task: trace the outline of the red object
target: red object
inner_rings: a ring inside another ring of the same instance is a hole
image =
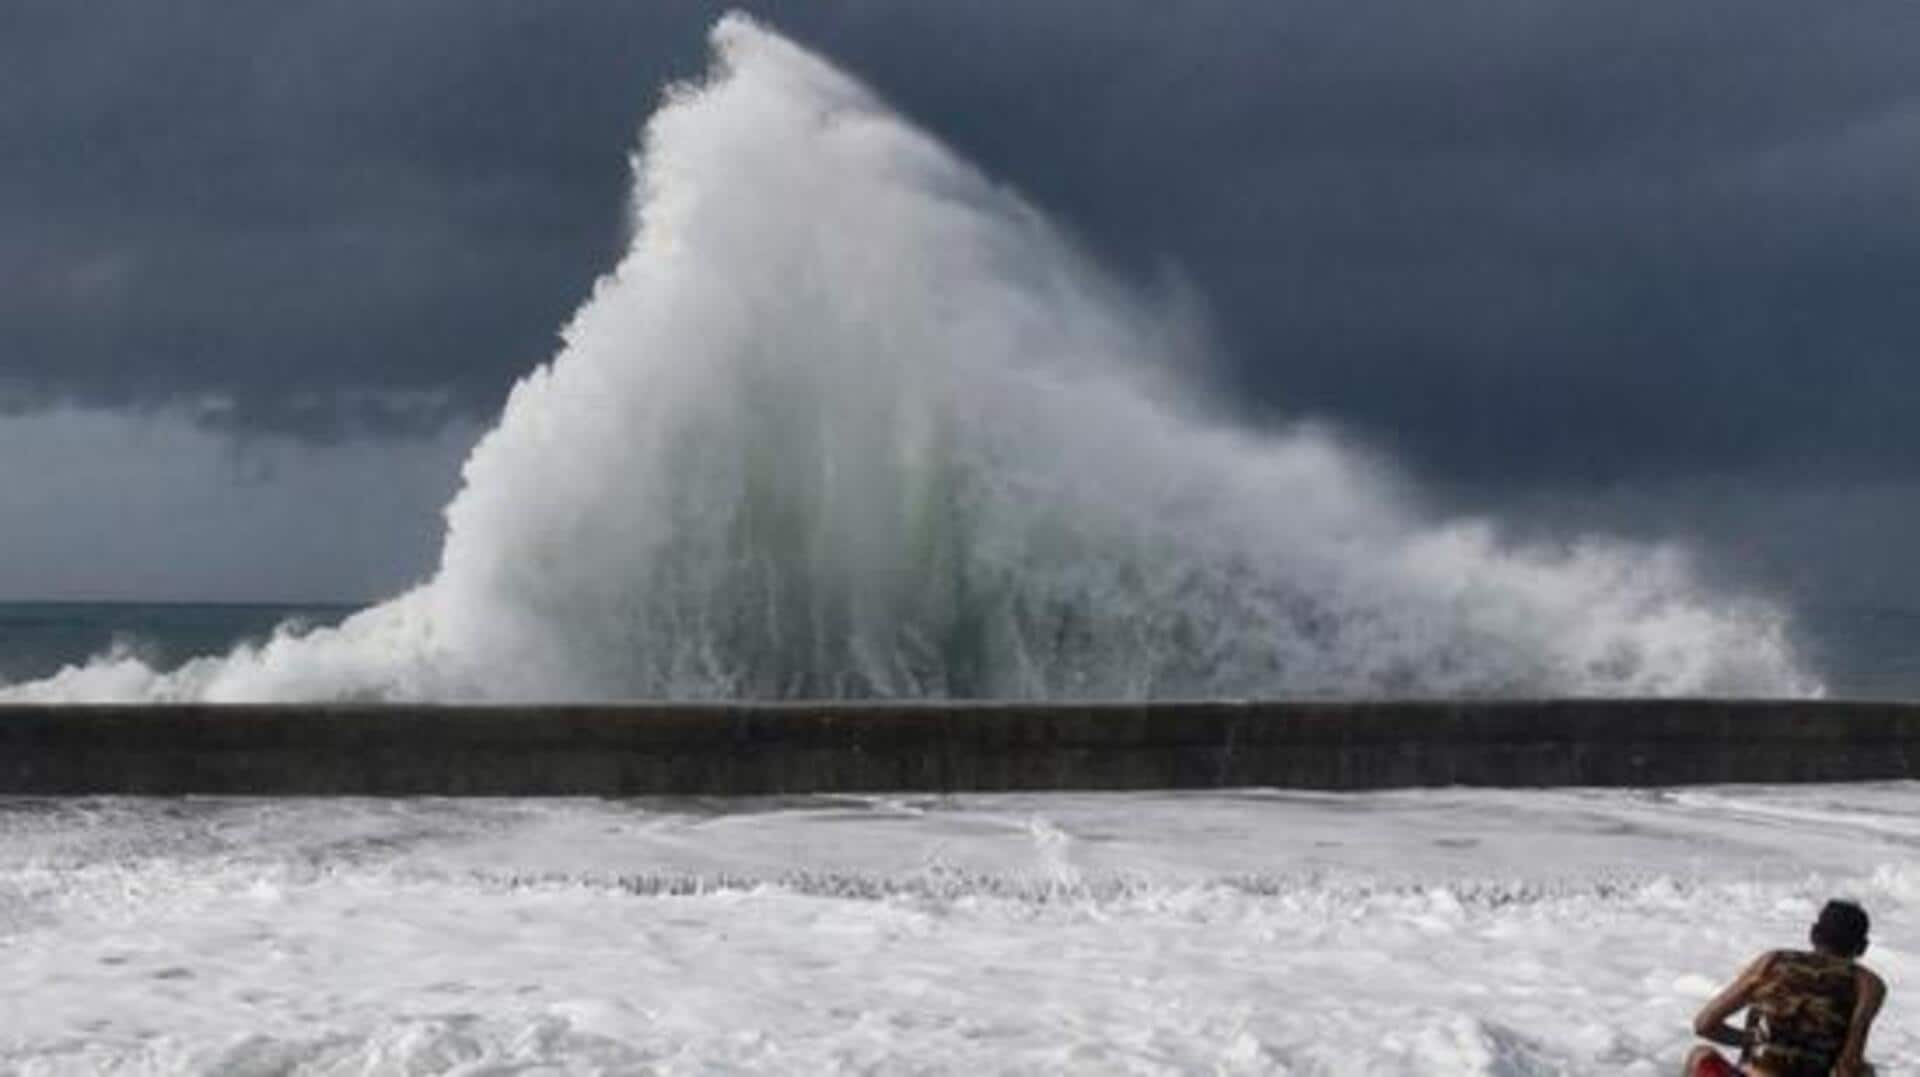
[[[1741,1071],[1718,1054],[1708,1054],[1698,1060],[1688,1077],[1742,1077]]]

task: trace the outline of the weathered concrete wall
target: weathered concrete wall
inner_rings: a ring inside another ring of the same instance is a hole
[[[519,795],[743,795],[867,791],[1197,788],[1231,786],[1367,789],[1438,785],[1652,785],[1920,778],[1920,704],[1821,702],[1552,700],[1485,702],[1034,704],[541,705],[508,707],[313,705],[231,706],[0,706],[0,794]]]

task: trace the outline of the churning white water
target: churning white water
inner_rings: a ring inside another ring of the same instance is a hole
[[[753,803],[538,801],[0,801],[0,1072],[28,1077],[167,1075],[320,1077],[644,1074],[1268,1074],[1405,1077],[1659,1076],[1678,1072],[1695,1010],[1759,950],[1801,944],[1819,903],[1838,894],[1861,900],[1875,920],[1866,962],[1892,985],[1867,1051],[1883,1075],[1920,1073],[1919,783],[1671,792],[1447,790],[1351,796],[1270,792],[814,799]]]
[[[283,637],[166,673],[111,655],[4,693],[8,698],[241,699],[905,696],[1120,697],[1418,694],[1799,694],[1821,690],[1792,654],[1780,611],[1764,603],[1705,592],[1679,552],[1596,540],[1560,547],[1511,545],[1483,522],[1424,519],[1373,460],[1312,429],[1254,435],[1205,419],[1177,387],[1207,346],[1178,303],[1139,295],[1106,277],[1019,197],[989,181],[829,64],[742,17],[727,17],[713,30],[714,68],[703,84],[674,89],[648,125],[635,167],[633,243],[569,325],[558,357],[525,378],[466,464],[436,574],[420,587],[332,629]]]

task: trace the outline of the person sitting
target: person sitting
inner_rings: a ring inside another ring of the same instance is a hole
[[[1855,961],[1867,949],[1869,918],[1858,904],[1839,900],[1827,902],[1810,931],[1811,951],[1778,950],[1761,954],[1724,991],[1708,1002],[1695,1018],[1694,1032],[1715,1043],[1741,1049],[1739,1066],[1732,1064],[1711,1047],[1698,1046],[1688,1055],[1684,1077],[1860,1077],[1874,1072],[1863,1060],[1868,1033],[1886,995],[1883,979]],[[1743,1007],[1748,1010],[1745,1031],[1736,1030],[1726,1021]]]

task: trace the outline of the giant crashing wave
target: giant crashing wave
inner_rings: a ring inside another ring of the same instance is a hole
[[[1794,656],[1782,611],[1763,601],[1708,593],[1680,550],[1593,539],[1558,545],[1513,544],[1482,520],[1427,520],[1379,461],[1310,426],[1259,435],[1207,419],[1182,387],[1207,342],[1177,301],[1140,294],[1104,275],[1022,198],[984,177],[844,73],[743,16],[728,16],[713,29],[714,66],[705,81],[669,91],[635,158],[633,242],[566,329],[559,355],[524,378],[465,466],[436,573],[425,583],[332,629],[294,630],[165,672],[118,653],[9,689],[0,698],[51,700],[546,700],[852,697],[1125,698],[1289,696],[1817,694],[1822,688]]]

